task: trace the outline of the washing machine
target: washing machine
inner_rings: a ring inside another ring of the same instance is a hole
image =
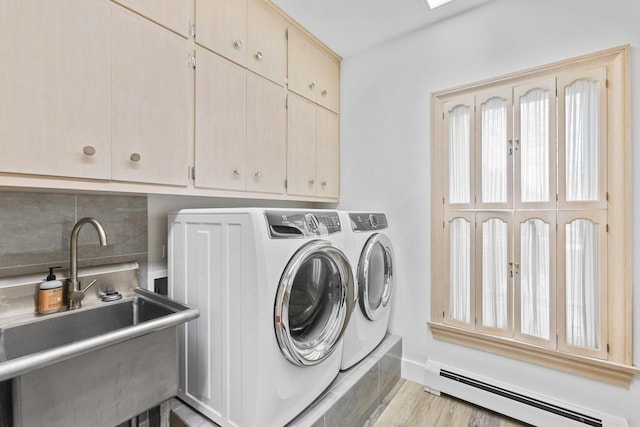
[[[356,282],[356,293],[357,303],[345,333],[341,369],[345,370],[353,366],[363,359],[381,343],[387,333],[391,310],[391,301],[394,285],[394,255],[386,214],[376,212],[341,212],[339,214],[346,233],[345,249],[353,269]]]
[[[280,210],[251,208],[247,209],[185,209],[169,215],[169,296],[200,310],[200,318],[185,325],[180,336],[180,380],[178,397],[221,426],[255,427],[281,427],[297,415],[324,391],[340,371],[344,333],[355,305],[355,286],[353,272],[343,248],[343,228],[337,211],[323,210]]]

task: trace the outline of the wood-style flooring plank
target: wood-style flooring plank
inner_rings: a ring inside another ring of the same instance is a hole
[[[436,396],[425,391],[421,385],[402,379],[396,389],[395,394],[388,403],[381,411],[377,411],[367,423],[366,426],[377,427],[523,427],[527,425],[517,421],[471,404],[461,400],[444,395]]]

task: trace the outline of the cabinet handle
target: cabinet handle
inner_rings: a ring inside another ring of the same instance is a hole
[[[141,155],[138,153],[132,153],[130,157],[130,160],[134,162],[139,162],[141,159]]]
[[[322,96],[327,96],[327,92],[328,93],[326,89],[321,92]]]
[[[95,155],[96,151],[96,149],[92,146],[84,146],[83,149],[83,153],[87,156],[91,156]]]
[[[322,181],[321,184],[321,185],[323,188],[326,187],[327,183],[326,181]]]
[[[262,171],[258,171],[254,173],[255,177],[260,178],[261,178],[263,174]]]
[[[234,46],[237,49],[241,49],[243,45],[242,40],[239,39],[235,41]]]
[[[258,51],[255,56],[255,57],[257,61],[261,61],[263,57],[263,56],[262,52]]]
[[[309,184],[310,185],[314,185],[315,183],[315,181],[312,177],[311,180],[310,178],[308,182]]]
[[[233,174],[237,176],[239,176],[241,173],[239,169],[237,168],[233,170]]]
[[[309,87],[312,91],[315,87],[315,83],[313,82],[309,84]]]

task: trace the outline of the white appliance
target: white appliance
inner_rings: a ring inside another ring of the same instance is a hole
[[[284,426],[324,391],[339,372],[342,353],[342,337],[353,308],[355,286],[351,267],[342,249],[342,228],[337,211],[242,209],[208,209],[182,210],[169,216],[169,296],[200,310],[200,318],[186,325],[180,341],[181,348],[179,397],[222,427]]]
[[[394,284],[394,259],[393,248],[388,233],[388,223],[385,213],[353,212],[339,212],[346,234],[346,250],[356,278],[357,303],[344,336],[344,345],[341,366],[342,370],[348,369],[363,359],[381,343],[387,333],[391,309],[391,300]]]

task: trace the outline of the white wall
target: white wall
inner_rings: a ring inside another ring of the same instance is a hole
[[[430,124],[429,97],[431,92],[509,73],[625,44],[632,45],[632,126],[633,164],[640,165],[640,156],[637,114],[640,109],[640,72],[638,61],[640,53],[640,2],[627,0],[499,0],[342,61],[342,185],[341,208],[385,210],[394,229],[397,287],[391,331],[403,336],[404,351],[403,376],[419,382],[423,379],[422,365],[429,358],[586,407],[627,418],[632,426],[640,426],[640,377],[628,389],[612,386],[556,371],[434,340],[426,324],[430,316],[430,190],[429,167]],[[634,363],[638,366],[640,359],[640,290],[634,293]],[[633,265],[640,265],[640,226],[633,229]],[[640,200],[640,175],[636,171],[633,175],[633,210],[637,213]],[[634,284],[638,282],[640,269],[633,268]]]

